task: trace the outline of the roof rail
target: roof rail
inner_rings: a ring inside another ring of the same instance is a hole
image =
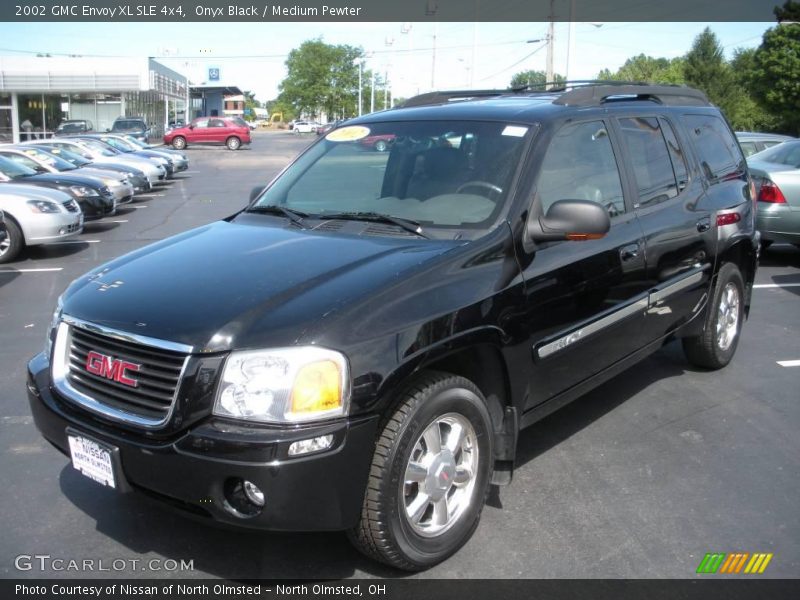
[[[438,91],[430,92],[411,97],[398,107],[404,108],[440,104],[457,101],[465,101],[478,98],[493,97],[513,93],[513,90],[507,89],[487,89],[485,90],[470,90]]]
[[[555,104],[574,106],[597,106],[607,102],[620,101],[650,101],[665,105],[686,104],[697,106],[711,106],[710,102],[705,94],[698,90],[684,86],[674,85],[652,85],[639,83],[617,82],[612,84],[608,83],[581,86],[567,91],[554,101]],[[565,87],[571,87],[571,83]]]

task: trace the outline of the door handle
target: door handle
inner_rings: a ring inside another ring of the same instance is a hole
[[[638,257],[640,248],[639,244],[633,244],[622,247],[619,252],[622,261],[629,261],[634,259]]]
[[[711,222],[710,218],[705,218],[697,222],[696,227],[698,232],[702,233],[708,231],[711,227]]]

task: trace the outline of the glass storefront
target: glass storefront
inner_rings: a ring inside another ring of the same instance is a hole
[[[19,115],[20,136],[23,141],[30,139],[39,139],[51,137],[58,124],[67,117],[62,100],[62,96],[58,94],[19,94],[17,100]]]
[[[7,143],[13,141],[12,112],[12,99],[10,93],[0,93],[0,143]]]

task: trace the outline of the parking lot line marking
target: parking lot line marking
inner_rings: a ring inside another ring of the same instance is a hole
[[[777,364],[783,367],[796,367],[800,366],[800,360],[788,360],[786,361],[777,361]]]
[[[117,223],[127,223],[130,221],[126,220],[114,220],[110,222]]]
[[[783,284],[754,284],[752,288],[773,288],[792,287],[796,287],[800,286],[800,283],[787,283]]]
[[[63,240],[65,241],[51,242],[47,245],[68,244],[75,244],[90,243],[88,244],[96,243],[100,243],[102,240]]]
[[[140,205],[136,206],[129,207],[135,209],[145,208],[149,207],[146,205]]]
[[[35,268],[31,269],[0,269],[0,273],[19,273],[42,272],[51,272],[62,271],[64,268]]]

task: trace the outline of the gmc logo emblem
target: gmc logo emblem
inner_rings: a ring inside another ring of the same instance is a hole
[[[129,376],[127,372],[139,372],[141,365],[104,355],[94,351],[90,351],[87,356],[85,367],[88,372],[107,379],[112,380],[130,387],[138,387],[138,381]]]

